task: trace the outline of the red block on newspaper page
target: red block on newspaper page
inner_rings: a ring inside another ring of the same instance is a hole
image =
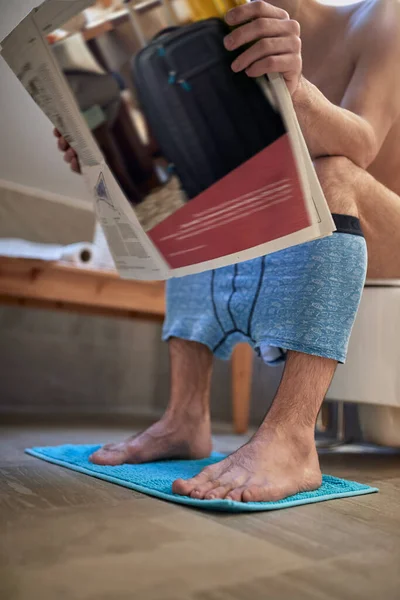
[[[220,180],[154,228],[147,232],[164,257],[172,268],[179,268],[229,255],[285,236],[311,225],[301,189],[288,135],[285,135]]]

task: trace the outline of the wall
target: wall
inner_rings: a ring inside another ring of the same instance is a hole
[[[9,182],[3,182],[3,187],[0,186],[0,238],[23,238],[34,242],[66,244],[82,241],[89,241],[93,239],[94,225],[94,214],[89,203],[71,198],[66,202],[64,197],[37,190]]]
[[[161,343],[161,324],[97,317],[84,317],[69,313],[65,314],[14,308],[0,308],[0,420],[15,415],[55,418],[59,420],[69,417],[90,417],[95,421],[99,416],[109,422],[126,418],[130,421],[137,415],[156,417],[161,414],[168,401],[169,383],[168,350],[166,344]],[[281,368],[267,368],[259,359],[255,359],[251,411],[253,424],[259,423],[267,410],[279,380]],[[231,396],[230,365],[226,362],[216,360],[212,388],[212,414],[214,419],[227,422],[231,421]]]
[[[52,125],[36,106],[8,67],[4,60],[0,57],[0,94],[1,100],[0,123],[0,187],[10,182],[25,186],[30,190],[41,190],[63,196],[67,202],[70,197],[89,201],[89,196],[81,178],[68,170],[60,154],[55,151],[56,146],[52,131]],[[30,10],[39,4],[38,0],[0,0],[0,39],[3,39]]]

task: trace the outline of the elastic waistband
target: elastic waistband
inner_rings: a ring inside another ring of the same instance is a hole
[[[333,219],[337,230],[336,233],[345,233],[364,237],[361,227],[360,220],[356,217],[347,215],[339,214],[332,214]]]

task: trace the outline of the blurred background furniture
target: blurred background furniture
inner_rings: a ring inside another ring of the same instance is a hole
[[[400,280],[369,280],[365,287],[359,311],[350,341],[348,357],[345,365],[339,367],[327,395],[328,400],[357,403],[361,429],[365,440],[369,442],[383,445],[400,447]]]
[[[114,272],[76,267],[61,263],[4,257],[0,257],[0,304],[13,305],[61,311],[71,311],[87,315],[100,315],[125,317],[131,319],[140,319],[163,320],[165,312],[164,283],[127,280],[123,280]],[[236,433],[244,433],[248,426],[248,408],[250,401],[250,394],[253,353],[249,346],[242,344],[236,347],[232,360],[232,405],[234,429]]]
[[[131,105],[124,81],[118,73],[104,71],[87,47],[81,33],[76,33],[51,45],[53,53],[68,82],[83,115],[110,167],[129,200],[135,204],[139,202],[143,195],[159,184],[155,171],[152,156],[153,151],[148,144],[144,132],[139,132],[131,112]]]

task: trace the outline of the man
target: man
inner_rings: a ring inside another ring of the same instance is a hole
[[[369,255],[368,276],[372,278],[400,278],[400,81],[397,71],[400,54],[400,3],[395,0],[371,0],[341,8],[322,5],[315,0],[274,0],[270,3],[259,1],[232,9],[225,19],[235,28],[225,40],[226,49],[246,48],[231,66],[236,71],[244,70],[251,78],[278,71],[284,76],[314,164],[338,230],[331,237],[292,248],[257,261],[168,282],[168,311],[163,337],[169,341],[171,365],[171,399],[163,418],[143,433],[120,444],[107,445],[90,457],[94,463],[112,465],[150,461],[162,458],[199,458],[207,456],[211,450],[209,399],[213,349],[216,355],[227,340],[214,344],[215,320],[223,331],[225,317],[234,321],[252,305],[249,320],[248,339],[268,362],[269,348],[281,346],[288,351],[284,374],[272,406],[258,432],[248,443],[220,463],[208,467],[190,481],[177,480],[173,491],[196,498],[228,498],[244,502],[277,500],[300,491],[315,490],[322,481],[314,439],[315,420],[338,363],[344,359],[366,272],[365,237]],[[73,167],[77,167],[77,157],[62,139],[59,145]],[[239,326],[225,352],[229,353],[238,336]],[[203,283],[211,277],[211,292]],[[214,314],[208,313],[212,301]]]

